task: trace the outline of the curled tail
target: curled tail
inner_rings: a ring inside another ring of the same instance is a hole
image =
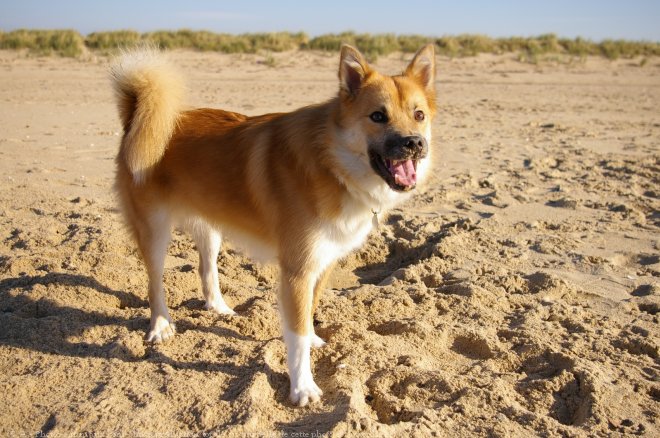
[[[179,75],[156,48],[140,48],[123,53],[111,67],[111,76],[116,95],[119,112],[124,131],[119,157],[127,166],[137,184],[142,182],[146,177],[153,166],[159,162],[175,129],[180,111],[184,87]]]

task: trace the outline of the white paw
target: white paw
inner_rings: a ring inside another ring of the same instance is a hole
[[[310,379],[300,379],[295,387],[291,384],[290,395],[290,399],[293,404],[302,407],[311,402],[318,402],[323,393],[310,376]]]
[[[154,343],[160,343],[174,336],[176,332],[176,328],[174,323],[170,319],[160,316],[159,316],[152,320],[150,330],[146,337],[146,341]]]
[[[321,338],[314,333],[312,331],[311,338],[311,347],[314,348],[318,348],[322,347],[326,345],[326,342]]]
[[[221,300],[206,301],[204,308],[218,314],[225,315],[236,315],[236,312],[228,306],[222,298],[219,299]]]

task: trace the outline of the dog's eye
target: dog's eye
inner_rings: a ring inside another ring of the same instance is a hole
[[[379,111],[374,111],[370,116],[370,118],[373,122],[378,123],[385,123],[388,121],[387,117],[383,112]]]
[[[414,117],[416,121],[422,121],[425,119],[425,115],[423,111],[419,110],[416,110],[414,113]]]

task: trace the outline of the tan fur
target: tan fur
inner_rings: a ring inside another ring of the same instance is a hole
[[[125,53],[120,62],[113,65],[111,72],[121,119],[125,134],[122,142],[121,151],[122,157],[130,172],[137,181],[141,181],[162,157],[175,127],[180,110],[184,87],[178,74],[158,51],[151,47]]]
[[[332,272],[335,266],[335,262],[325,269],[325,270],[318,278],[315,284],[313,298],[311,315],[313,317],[320,302],[321,295]]]
[[[345,46],[342,50],[339,73],[341,87],[338,96],[326,102],[287,113],[269,114],[253,117],[227,111],[205,108],[180,111],[181,84],[176,74],[151,51],[128,53],[112,70],[120,114],[125,131],[117,161],[117,188],[127,222],[135,237],[149,273],[149,298],[152,311],[152,330],[158,340],[163,326],[164,339],[172,334],[162,286],[162,254],[172,222],[200,221],[274,251],[281,268],[280,306],[285,330],[308,337],[321,291],[335,261],[362,242],[371,225],[372,211],[389,208],[407,195],[393,192],[369,166],[368,145],[384,141],[387,134],[394,131],[409,135],[419,132],[430,139],[430,123],[436,108],[432,81],[433,69],[424,68],[423,64],[433,63],[433,47],[428,46],[419,52],[404,75],[392,77],[382,75],[372,69],[355,49]],[[368,114],[385,107],[391,119],[387,128],[370,120]],[[429,117],[422,123],[411,117],[415,109],[424,110]],[[305,404],[294,396],[292,379],[292,400]]]

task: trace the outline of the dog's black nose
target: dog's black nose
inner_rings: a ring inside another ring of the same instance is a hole
[[[423,137],[415,135],[415,136],[404,137],[404,147],[415,150],[416,149],[424,149],[426,144],[426,140]]]

